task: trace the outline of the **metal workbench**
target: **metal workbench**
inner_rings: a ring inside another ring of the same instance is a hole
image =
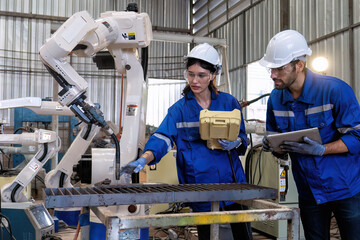
[[[283,206],[259,199],[275,199],[278,193],[276,189],[241,183],[233,183],[229,184],[187,184],[181,185],[159,184],[137,184],[95,187],[53,188],[44,189],[44,198],[46,208],[83,207],[84,211],[89,211],[89,207],[107,227],[107,239],[119,239],[121,230],[128,229],[152,227],[179,226],[207,224],[212,224],[212,239],[219,239],[219,233],[218,224],[222,223],[243,222],[278,220],[288,219],[288,239],[299,239],[299,213],[298,209],[291,209]],[[110,212],[101,212],[98,207],[105,206],[136,204],[150,204],[184,202],[204,202],[206,201],[212,201],[212,211],[201,213],[188,213],[153,215],[129,216],[116,217]],[[219,202],[228,200],[233,201],[238,201],[242,204],[249,206],[251,210],[233,211],[219,211]]]

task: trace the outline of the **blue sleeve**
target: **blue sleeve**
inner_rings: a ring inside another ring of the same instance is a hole
[[[155,159],[148,164],[148,165],[152,165],[158,163],[161,159],[164,156],[173,148],[177,133],[176,123],[170,112],[168,112],[168,113],[162,122],[159,127],[151,137],[150,137],[145,146],[144,151],[151,151],[154,155]]]
[[[270,96],[267,103],[266,121],[266,131],[269,132],[277,132],[277,130],[275,118],[273,111],[272,101],[271,94]]]
[[[360,154],[360,108],[357,100],[353,91],[350,86],[344,83],[343,85],[334,89],[335,92],[331,93],[334,98],[334,109],[335,123],[337,128],[339,132],[343,134],[341,137],[342,141],[344,142],[348,149],[351,154]]]

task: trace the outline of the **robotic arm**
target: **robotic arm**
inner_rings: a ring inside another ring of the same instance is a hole
[[[26,146],[30,145],[39,144],[40,146],[38,152],[34,156],[29,162],[11,183],[4,185],[1,189],[1,201],[6,202],[22,202],[27,201],[26,197],[21,192],[23,188],[27,186],[46,162],[52,157],[53,157],[57,150],[56,145],[56,133],[52,131],[44,130],[40,129],[35,131],[34,133],[10,134],[0,134],[0,143],[19,144],[26,145]]]
[[[54,115],[73,116],[74,114],[68,107],[60,105],[58,102],[50,101],[42,101],[41,98],[33,97],[25,97],[27,98],[23,98],[9,99],[0,101],[0,109],[9,109],[13,108],[24,107],[29,109],[33,111],[37,114],[44,115]]]
[[[151,24],[148,15],[145,13],[138,14],[134,12],[106,12],[102,14],[100,19],[94,21],[87,11],[82,11],[75,14],[68,19],[40,49],[40,57],[45,66],[62,88],[59,94],[59,102],[63,105],[68,106],[83,122],[97,125],[108,131],[110,135],[113,133],[104,120],[102,112],[98,109],[90,102],[85,100],[86,98],[87,83],[72,67],[65,59],[72,52],[80,56],[91,56],[97,52],[107,47],[114,58],[116,68],[119,73],[125,73],[126,61],[123,57],[123,49],[148,46],[152,37]]]
[[[136,56],[136,48],[148,46],[152,38],[152,29],[149,17],[146,13],[124,12],[106,12],[101,14],[101,18],[95,21],[86,11],[75,13],[75,14],[68,19],[40,49],[40,57],[45,66],[62,88],[59,94],[59,102],[63,105],[69,107],[74,114],[86,124],[88,128],[81,133],[78,141],[74,141],[73,145],[82,146],[76,150],[71,146],[69,150],[55,170],[46,180],[48,187],[59,187],[58,181],[50,178],[59,178],[59,170],[63,179],[65,175],[70,175],[72,171],[72,167],[76,162],[81,151],[85,151],[97,131],[101,128],[110,135],[115,142],[116,148],[116,179],[120,180],[120,145],[114,133],[103,118],[103,113],[91,102],[86,100],[87,83],[72,67],[67,61],[67,56],[72,53],[84,57],[91,56],[101,50],[107,48],[114,58],[116,70],[120,73],[127,73],[127,78],[136,78],[142,81],[127,86],[127,98],[131,103],[126,103],[128,108],[126,114],[128,116],[136,117],[136,121],[125,118],[124,125],[133,123],[135,128],[140,128],[138,124],[140,112],[136,111],[141,104],[141,100],[143,75],[139,76],[139,68]],[[130,139],[136,134],[129,134]],[[76,154],[75,158],[71,155]]]

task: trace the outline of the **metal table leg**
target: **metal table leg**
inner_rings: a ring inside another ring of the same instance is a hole
[[[210,227],[210,240],[219,240],[219,224],[211,224]],[[218,212],[219,210],[219,202],[215,201],[217,202],[211,202],[211,211],[214,212]]]
[[[81,213],[81,217],[82,222],[86,222],[90,223],[90,208],[88,207],[83,207]],[[88,224],[89,225],[81,226],[81,240],[89,240],[90,232],[90,225]],[[85,219],[86,218],[88,219]]]

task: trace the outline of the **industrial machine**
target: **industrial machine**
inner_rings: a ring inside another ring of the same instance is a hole
[[[58,149],[56,145],[56,140],[57,136],[55,132],[47,130],[39,129],[32,133],[12,134],[0,134],[0,143],[5,143],[26,145],[30,145],[39,144],[40,146],[38,151],[17,176],[11,183],[4,185],[1,189],[1,202],[25,202],[29,200],[22,194],[22,190],[28,185],[42,167],[50,158],[54,156]]]
[[[143,103],[143,97],[144,79],[142,67],[137,58],[137,49],[148,46],[152,38],[152,30],[149,17],[146,13],[124,12],[108,12],[102,13],[100,19],[94,20],[85,10],[74,14],[66,21],[40,49],[40,56],[42,61],[47,69],[62,88],[59,94],[59,102],[63,105],[69,107],[79,119],[83,122],[84,126],[56,168],[46,175],[45,181],[46,187],[71,187],[70,176],[73,171],[73,166],[78,162],[96,134],[101,129],[113,138],[116,148],[114,171],[114,181],[120,181],[120,159],[126,160],[121,163],[125,164],[137,158],[138,154],[138,143],[145,140],[145,129]],[[122,74],[127,74],[127,88],[125,104],[126,108],[121,142],[119,143],[114,132],[104,119],[101,111],[90,101],[86,100],[87,83],[72,67],[65,59],[71,53],[85,57],[91,56],[105,48],[109,50],[114,59],[116,70]]]
[[[21,170],[11,182],[6,184],[1,187],[1,211],[3,215],[0,219],[6,219],[8,220],[1,225],[6,227],[6,229],[11,229],[9,235],[5,234],[5,239],[11,239],[14,235],[16,239],[41,239],[44,235],[53,233],[54,229],[54,223],[45,207],[41,204],[35,204],[28,199],[29,195],[25,195],[24,190],[39,171],[50,158],[53,157],[58,150],[56,143],[57,136],[55,132],[41,129],[36,129],[34,133],[11,134],[0,134],[0,143],[20,144],[24,146],[37,144],[39,145],[38,150],[31,160]]]
[[[298,198],[297,189],[290,168],[290,159],[284,160],[277,158],[270,153],[262,151],[261,147],[255,147],[247,152],[246,159],[246,163],[244,163],[247,174],[248,182],[256,185],[278,189],[278,198],[276,199],[276,203],[287,207],[296,208],[298,207]],[[252,227],[263,232],[275,237],[278,240],[283,240],[287,239],[286,221],[264,221],[262,222],[253,222]],[[300,226],[300,238],[304,240],[304,234],[302,226]]]
[[[22,131],[30,131],[34,128],[51,129],[51,125],[53,124],[53,117],[54,115],[58,116],[58,128],[57,132],[59,137],[61,140],[61,149],[57,152],[58,156],[58,160],[59,162],[77,134],[78,130],[77,126],[78,122],[74,116],[73,112],[67,107],[62,106],[60,103],[46,99],[42,99],[37,97],[24,97],[26,98],[21,98],[2,100],[0,102],[0,110],[14,109],[14,132],[18,133]],[[36,146],[30,146],[24,147],[19,145],[15,145],[10,147],[6,146],[2,146],[1,149],[8,154],[12,154],[12,166],[15,167],[24,162],[30,160],[37,150]],[[49,161],[43,166],[49,172],[51,168],[51,162]]]
[[[4,233],[2,239],[7,240],[12,240],[13,238],[18,239],[27,239],[31,240],[40,239],[46,239],[45,236],[54,234],[54,222],[50,215],[46,209],[43,204],[39,203],[23,202],[25,203],[2,203],[1,208],[1,213],[7,217],[2,219],[3,224],[2,229]],[[9,230],[11,229],[11,234],[5,233],[4,226]]]
[[[3,226],[10,230],[9,234],[2,235],[6,239],[12,239],[13,236],[17,239],[41,239],[47,235],[54,233],[54,223],[50,215],[44,206],[40,203],[34,203],[30,198],[31,182],[49,159],[53,157],[59,150],[60,146],[56,144],[57,134],[52,131],[36,128],[34,132],[24,132],[20,134],[0,134],[0,144],[20,144],[22,147],[10,146],[2,146],[1,148],[4,152],[21,153],[31,154],[32,158],[30,161],[25,161],[14,168],[7,169],[9,175],[11,173],[17,174],[15,178],[11,177],[2,177],[3,182],[9,182],[1,187],[1,212],[3,215]],[[40,114],[65,115],[74,115],[67,107],[61,107],[57,102],[43,101],[39,98],[20,98],[0,101],[0,109],[22,108],[25,107],[29,108]]]

